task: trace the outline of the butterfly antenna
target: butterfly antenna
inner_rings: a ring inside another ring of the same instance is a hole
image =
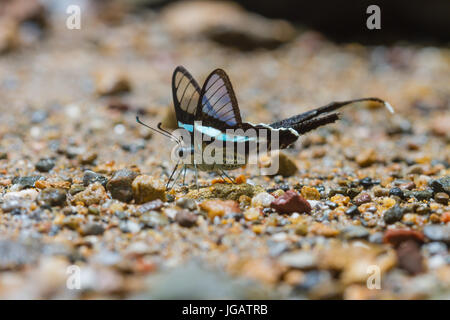
[[[161,131],[154,128],[144,123],[140,120],[138,116],[136,116],[136,121],[140,124],[160,134],[169,138],[174,141],[178,144],[180,144],[180,141],[171,134],[168,131],[164,130]],[[158,127],[159,129],[159,124]]]
[[[181,144],[181,140],[176,137],[171,133],[163,128],[162,129],[162,124],[160,121],[157,126],[159,130],[160,130],[170,136],[174,139],[177,140],[177,143]]]

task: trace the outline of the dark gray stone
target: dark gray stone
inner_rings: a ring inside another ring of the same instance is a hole
[[[116,172],[106,185],[107,190],[108,190],[113,198],[123,202],[129,202],[133,199],[132,184],[133,180],[139,175],[134,171],[127,169],[123,169]]]
[[[383,217],[384,221],[388,224],[392,224],[396,222],[401,220],[403,216],[403,212],[402,208],[397,205],[395,205],[395,206],[391,208],[384,212],[384,216]]]
[[[98,182],[104,186],[105,187],[106,187],[108,180],[106,177],[95,172],[90,170],[87,170],[84,172],[83,181],[84,186],[87,186],[94,183]]]
[[[55,166],[55,162],[53,159],[49,158],[42,158],[37,162],[35,166],[36,170],[40,171],[41,172],[48,172]]]

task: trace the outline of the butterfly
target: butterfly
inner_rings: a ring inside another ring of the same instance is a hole
[[[326,105],[271,124],[243,122],[237,100],[230,79],[224,70],[216,69],[210,73],[201,87],[189,72],[182,66],[177,66],[173,73],[172,80],[172,92],[175,111],[178,127],[186,134],[181,137],[177,137],[161,127],[160,122],[157,130],[144,124],[136,117],[139,123],[168,137],[178,143],[175,151],[178,161],[167,183],[168,187],[183,158],[182,168],[174,179],[172,188],[184,170],[184,181],[187,168],[195,170],[195,180],[198,188],[198,171],[213,171],[234,181],[225,171],[243,167],[252,153],[259,152],[263,145],[267,150],[284,149],[290,146],[302,135],[321,126],[332,123],[339,119],[339,113],[334,112],[344,106],[357,102],[370,101],[382,103],[393,114],[393,107],[382,99],[370,97],[338,102],[332,102]],[[225,146],[232,146],[231,152],[225,152],[225,157],[220,147],[213,149],[213,154],[215,161],[203,161],[203,151],[218,142]],[[274,148],[272,136],[276,136],[276,143]],[[201,140],[196,142],[195,136],[200,136]],[[251,135],[247,132],[256,133]]]

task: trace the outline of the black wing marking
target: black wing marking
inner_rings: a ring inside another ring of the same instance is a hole
[[[324,125],[332,123],[338,120],[339,120],[339,114],[337,113],[332,113],[321,117],[317,117],[312,119],[303,121],[290,127],[293,129],[300,135],[304,134],[317,128]]]
[[[240,126],[242,123],[241,117],[237,101],[230,81],[226,73],[221,69],[216,69],[206,79],[202,88],[197,108],[197,116],[205,126],[212,126],[223,131],[228,128]]]
[[[193,124],[196,117],[197,107],[199,100],[201,90],[199,85],[188,71],[183,66],[179,66],[173,71],[172,84],[172,88],[173,98],[177,121],[187,124]]]

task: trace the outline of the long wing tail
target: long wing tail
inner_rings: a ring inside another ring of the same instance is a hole
[[[321,126],[332,123],[338,120],[339,118],[339,114],[337,113],[334,113],[304,121],[300,123],[292,125],[291,128],[298,132],[301,135],[313,130]]]
[[[369,98],[363,98],[339,102],[332,102],[324,106],[300,114],[283,120],[272,123],[270,126],[275,129],[282,128],[291,128],[296,130],[300,135],[315,129],[320,126],[334,122],[339,119],[339,113],[333,113],[320,117],[321,115],[335,111],[347,105],[358,102],[367,101],[372,101],[382,103],[387,108],[389,112],[394,113],[394,110],[388,102],[378,98],[371,97]]]

